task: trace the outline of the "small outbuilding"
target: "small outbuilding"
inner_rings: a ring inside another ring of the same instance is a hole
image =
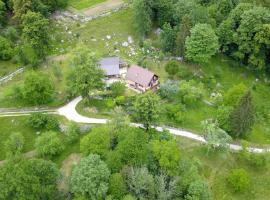
[[[149,90],[157,90],[159,86],[159,79],[157,75],[156,75],[152,72],[144,68],[134,65],[133,65],[127,70],[126,81],[130,87],[141,92],[145,92]]]
[[[104,71],[106,76],[110,78],[115,77],[119,77],[120,75],[120,65],[121,65],[119,57],[107,57],[109,58],[104,58],[99,61],[99,65],[102,70]]]

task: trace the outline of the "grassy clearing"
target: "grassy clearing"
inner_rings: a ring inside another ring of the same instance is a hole
[[[7,75],[13,72],[17,69],[19,68],[18,64],[15,64],[10,61],[0,61],[0,77],[6,76]]]
[[[5,142],[11,133],[15,132],[19,132],[24,136],[25,144],[23,151],[23,152],[27,152],[33,150],[35,138],[39,136],[35,133],[37,132],[27,125],[28,116],[25,117],[12,117],[0,118],[0,144],[1,148],[0,149],[0,160],[4,160],[6,156],[4,145]]]
[[[206,178],[208,182],[214,198],[212,199],[225,200],[239,200],[246,199],[267,200],[270,194],[269,188],[270,180],[270,172],[269,167],[264,169],[256,169],[252,167],[242,160],[239,159],[239,155],[236,153],[225,154],[221,152],[214,152],[207,154],[206,152],[206,148],[193,141],[183,138],[178,137],[177,139],[182,152],[186,154],[182,156],[188,155],[196,160],[198,160],[201,166],[200,171]],[[234,193],[231,189],[227,183],[227,176],[231,169],[235,169],[236,168],[244,168],[249,174],[251,178],[251,184],[250,189],[243,193]]]
[[[69,0],[69,5],[74,8],[78,10],[82,10],[83,9],[92,7],[100,3],[102,3],[106,1],[107,0]]]

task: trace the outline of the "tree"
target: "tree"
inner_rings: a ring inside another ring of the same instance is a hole
[[[83,137],[80,143],[80,151],[85,155],[93,154],[97,154],[104,158],[108,152],[109,151],[111,142],[108,128],[106,127],[102,127],[100,128],[95,128],[87,135]]]
[[[152,23],[152,12],[151,8],[149,4],[151,4],[151,1],[145,0],[137,0],[133,1],[133,6],[134,14],[133,12],[135,26],[139,33],[144,37],[151,31]]]
[[[125,164],[135,166],[140,166],[144,164],[146,164],[147,160],[148,153],[147,144],[147,139],[148,139],[146,135],[142,130],[134,128],[130,128],[125,131],[124,130],[121,136],[119,136],[119,142],[117,147],[116,150],[120,155],[121,160],[123,164]]]
[[[177,169],[180,159],[180,151],[177,144],[175,140],[163,141],[161,141],[155,140],[151,142],[151,148],[154,156],[158,161],[160,168],[168,172],[170,176],[176,175]]]
[[[25,160],[23,159],[16,163],[9,162],[0,168],[0,199],[26,199],[30,200],[43,199],[54,200],[57,192],[57,184],[60,177],[60,173],[56,165],[50,161],[39,159],[35,159]]]
[[[189,16],[188,15],[184,15],[186,16],[183,16],[180,24],[178,29],[179,29],[176,35],[176,46],[177,50],[176,51],[179,55],[183,57],[185,54],[185,42],[187,37],[190,36],[190,31],[192,27],[191,20]]]
[[[1,36],[0,37],[0,60],[8,60],[12,58],[14,52],[10,41],[7,39]]]
[[[157,120],[159,115],[159,97],[155,94],[153,92],[149,91],[141,95],[139,95],[134,103],[134,108],[136,116],[138,121],[142,122],[144,126],[146,129],[147,130],[150,128],[151,124]]]
[[[50,33],[49,24],[49,20],[45,18],[39,13],[29,11],[24,15],[22,17],[22,35],[23,43],[25,44],[29,44],[35,51],[38,57],[38,58],[43,59],[47,54],[50,47],[50,36],[49,31]]]
[[[179,72],[180,65],[179,64],[177,61],[169,61],[165,66],[165,70],[169,75],[173,77],[174,76]]]
[[[191,35],[186,38],[185,47],[186,45],[186,58],[195,62],[208,62],[211,57],[217,52],[219,46],[218,42],[218,38],[213,30],[210,25],[206,24],[196,24],[191,30]]]
[[[6,23],[5,19],[6,21],[6,15],[5,17],[6,13],[6,8],[5,3],[1,0],[0,1],[0,27],[1,27]],[[1,45],[1,41],[0,43]]]
[[[201,180],[197,180],[193,182],[192,182],[189,187],[188,189],[188,193],[189,194],[185,195],[185,200],[210,200],[212,199],[210,195],[207,183]]]
[[[254,8],[245,12],[241,16],[241,22],[239,27],[237,30],[237,36],[236,40],[238,45],[238,50],[235,55],[241,59],[246,62],[252,66],[254,66],[258,69],[265,69],[268,60],[269,65],[268,55],[269,57],[270,46],[269,44],[257,43],[256,37],[262,36],[261,41],[265,39],[269,40],[269,35],[259,35],[265,24],[270,24],[270,10],[266,8],[260,7],[254,7]]]
[[[236,192],[241,192],[247,190],[250,185],[250,178],[247,172],[243,169],[233,169],[230,173],[227,180],[231,188]]]
[[[114,97],[114,98],[124,94],[125,92],[126,87],[125,84],[118,81],[116,82],[115,82],[110,86],[111,94],[112,92],[112,97]]]
[[[49,15],[48,14],[48,8],[47,6],[43,4],[42,0],[34,0],[36,1],[30,0],[14,0],[13,3],[13,10],[15,15],[14,16],[16,19],[21,20],[23,16],[24,15],[28,12],[30,11],[33,12],[37,12],[42,14],[45,16]]]
[[[5,143],[5,148],[7,153],[7,157],[11,157],[10,158],[19,154],[22,152],[24,145],[24,138],[22,134],[20,133],[12,133],[9,137]]]
[[[255,114],[253,105],[252,100],[252,96],[250,91],[248,91],[241,99],[239,103],[235,108],[231,114],[230,119],[231,131],[235,137],[245,137],[246,135],[251,129],[254,123],[255,118]]]
[[[268,34],[262,34],[260,33],[265,32],[264,27],[270,23],[270,16],[268,8],[261,7],[257,7],[250,3],[240,3],[233,9],[227,19],[223,21],[219,27],[217,32],[220,38],[221,48],[223,52],[225,52],[243,63],[251,66],[258,70],[265,70],[269,64],[269,58],[268,60],[270,46],[267,42]]]
[[[103,199],[105,196],[108,189],[108,184],[109,180],[110,172],[107,166],[100,158],[100,156],[94,154],[90,154],[89,156],[81,159],[80,163],[73,168],[71,177],[70,182],[71,188],[71,192],[75,194],[83,196],[90,199],[95,200]]]
[[[104,85],[103,81],[104,73],[98,66],[98,60],[94,53],[93,53],[84,47],[83,47],[81,48],[80,48],[75,51],[75,55],[71,64],[73,68],[73,70],[69,77],[68,76],[68,81],[69,89],[73,96],[80,94],[83,98],[89,97],[89,93],[91,90],[95,90],[102,89]]]
[[[28,103],[36,105],[45,104],[51,101],[54,93],[54,88],[50,80],[47,75],[40,73],[32,71],[27,74],[25,78],[22,90],[22,93],[23,97]]]
[[[163,31],[162,31],[160,36],[161,44],[163,51],[166,52],[174,53],[175,49],[176,32],[171,26],[169,23],[165,23],[162,28]]]
[[[204,132],[204,137],[207,142],[208,150],[212,149],[215,150],[216,148],[223,149],[228,149],[228,146],[232,139],[225,131],[220,128],[219,127],[217,121],[215,121],[211,119],[210,119],[202,122],[202,124]]]
[[[177,181],[176,178],[170,177],[162,173],[161,175],[155,176],[155,182],[156,198],[154,199],[161,200],[166,200],[177,199],[175,198],[177,195],[177,190],[176,185]]]
[[[108,193],[112,195],[113,199],[122,199],[127,192],[127,187],[121,174],[120,173],[116,173],[111,175],[109,183],[109,188]]]
[[[36,153],[40,156],[44,157],[45,156],[53,156],[59,154],[64,148],[63,143],[58,136],[58,133],[51,131],[47,132],[42,133],[42,135],[37,138],[35,142],[35,147]]]
[[[154,199],[155,192],[155,188],[154,177],[151,175],[146,167],[139,168],[135,168],[131,167],[131,168],[126,169],[125,180],[130,192],[138,199]]]

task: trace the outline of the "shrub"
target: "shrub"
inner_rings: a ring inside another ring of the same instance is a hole
[[[116,97],[115,101],[118,106],[123,105],[124,105],[124,104],[126,100],[125,96],[119,96],[117,97]]]
[[[68,142],[72,144],[73,143],[79,139],[80,131],[80,130],[79,126],[75,123],[71,122],[72,123],[69,123],[66,133],[68,137]]]
[[[123,95],[125,92],[126,87],[125,84],[118,81],[118,82],[111,83],[113,84],[110,86],[111,94],[112,92],[112,97],[115,97]]]
[[[170,61],[165,65],[165,69],[167,73],[171,76],[175,76],[179,71],[180,66],[178,62],[176,61]]]
[[[180,67],[176,75],[181,79],[190,79],[193,75],[193,74],[190,70],[189,68],[188,70],[188,68],[184,66],[180,66]]]
[[[0,60],[8,60],[12,58],[14,51],[13,53],[13,49],[11,45],[11,42],[7,39],[1,36],[0,37]]]
[[[237,105],[244,94],[246,94],[248,90],[246,86],[242,83],[237,85],[236,85],[231,88],[225,93],[224,98],[224,104],[227,106],[233,106],[233,107]]]
[[[202,98],[204,93],[204,88],[202,83],[196,83],[195,81],[191,80],[189,81],[181,81],[180,84],[179,90],[178,94],[182,102],[187,105],[192,106],[196,105]]]
[[[111,109],[115,107],[115,102],[111,99],[107,99],[106,102],[106,107],[109,109]]]
[[[247,172],[243,169],[235,169],[231,171],[228,177],[228,182],[232,188],[235,192],[241,192],[247,190],[250,184],[250,178]]]
[[[24,83],[22,90],[23,97],[28,103],[36,105],[45,104],[50,102],[51,101],[54,94],[54,88],[52,83],[48,77],[47,75],[41,73],[33,72],[35,71],[28,73],[25,78]]]
[[[179,82],[171,80],[167,80],[165,83],[161,84],[159,91],[159,95],[163,98],[165,98],[171,101],[173,101],[176,97],[177,92],[178,94],[179,88]]]
[[[230,118],[230,115],[232,111],[232,107],[224,106],[220,106],[219,108],[218,106],[217,113],[217,118],[220,129],[221,128],[227,132],[230,132],[231,130],[229,118]]]
[[[55,132],[49,131],[50,132],[45,132],[40,136],[36,139],[35,144],[35,148],[38,155],[42,157],[47,156],[53,156],[59,154],[64,148],[63,143],[58,136],[59,135]]]
[[[59,130],[59,124],[58,120],[55,116],[51,115],[44,114],[40,113],[33,113],[35,114],[31,114],[30,118],[28,120],[28,124],[33,128],[38,129],[55,130]]]
[[[178,123],[182,123],[184,121],[185,117],[184,110],[185,112],[185,106],[183,105],[168,104],[165,109],[166,109],[166,114],[168,119],[172,121],[174,121]]]
[[[23,149],[24,145],[24,138],[22,134],[20,133],[12,133],[8,138],[6,142],[5,143],[5,147],[7,154],[8,157],[11,157],[21,153]]]

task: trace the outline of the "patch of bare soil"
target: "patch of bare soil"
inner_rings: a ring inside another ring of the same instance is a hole
[[[84,10],[83,13],[87,16],[95,16],[106,12],[111,10],[116,9],[120,7],[124,4],[124,1],[122,0],[109,0],[103,3],[101,3],[94,7],[90,8]]]
[[[70,176],[74,165],[76,165],[80,162],[81,158],[81,155],[77,153],[72,153],[62,162],[62,166],[60,170],[62,176],[61,180],[58,185],[59,190],[63,191],[64,192],[68,192],[68,186],[69,188],[68,180]]]

